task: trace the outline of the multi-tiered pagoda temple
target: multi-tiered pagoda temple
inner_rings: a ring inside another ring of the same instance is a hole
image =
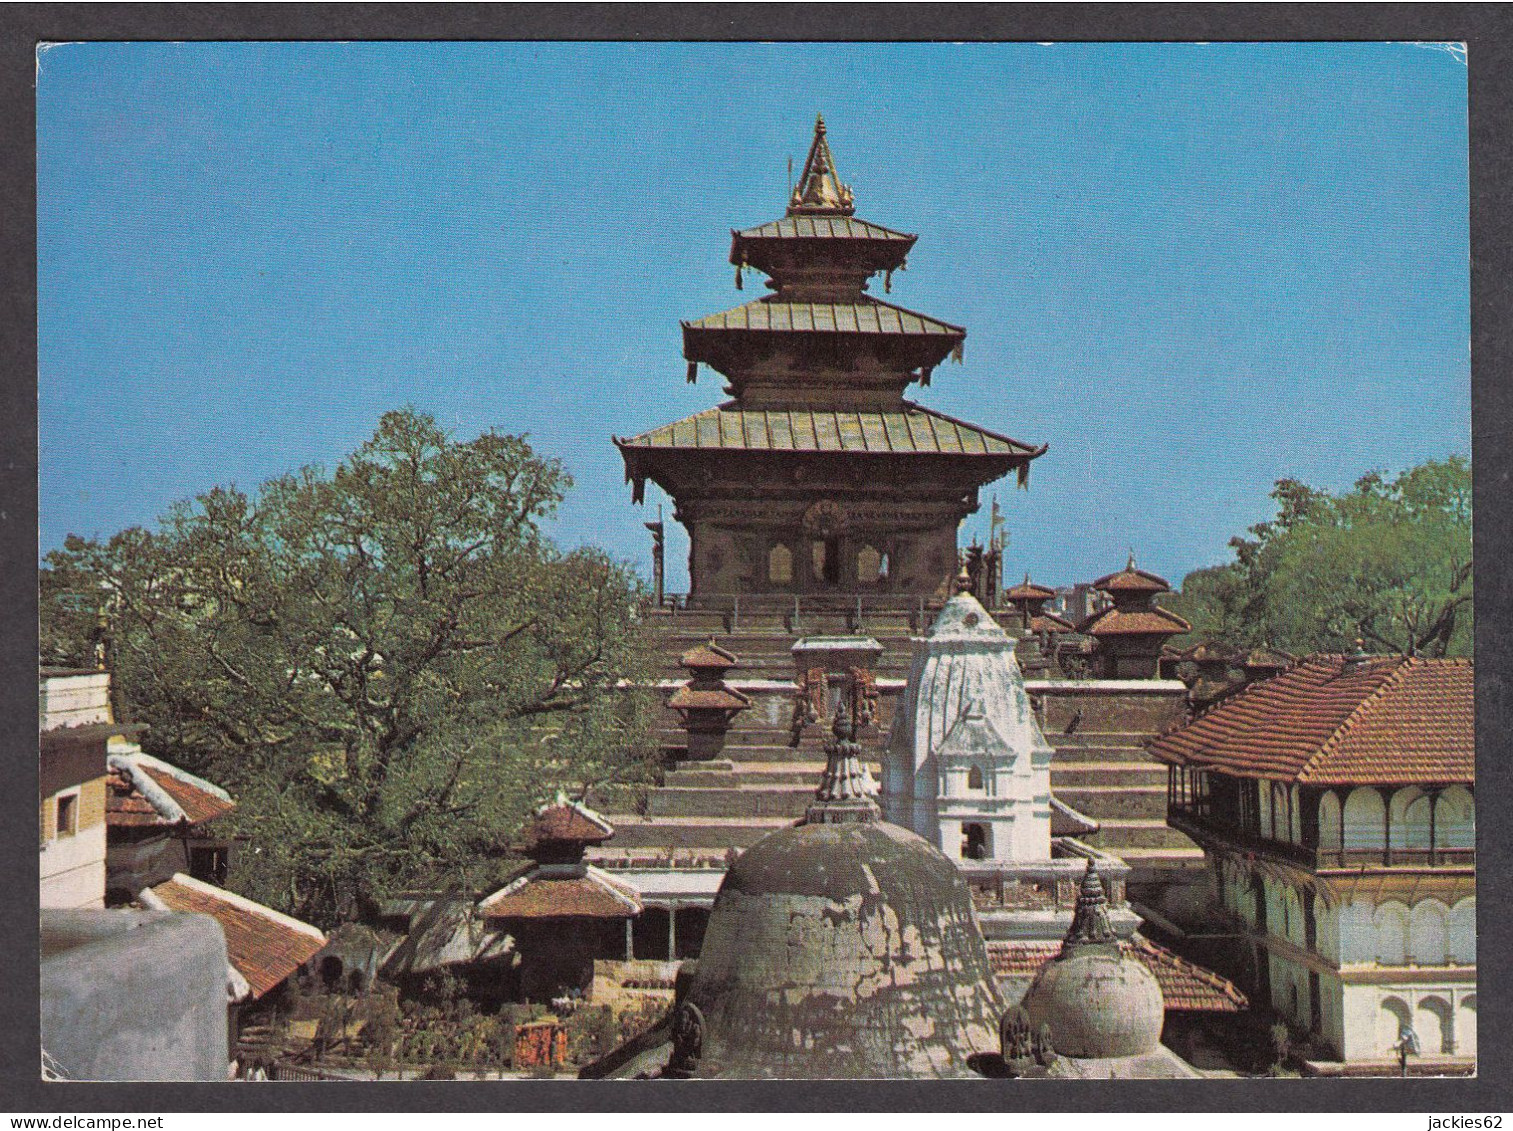
[[[731,234],[738,287],[747,268],[764,273],[773,295],[682,325],[691,382],[702,365],[721,373],[732,401],[628,439],[616,439],[638,503],[650,478],[675,499],[675,516],[689,530],[691,595],[694,599],[746,594],[946,595],[957,568],[957,528],[978,506],[978,488],[1015,470],[1025,484],[1030,462],[1045,451],[904,400],[908,385],[929,385],[932,371],[948,357],[961,358],[965,329],[884,301],[866,292],[873,277],[901,270],[917,238],[855,217],[853,194],[839,179],[821,120],[784,218]]]

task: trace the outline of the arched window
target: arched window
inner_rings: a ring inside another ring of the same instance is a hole
[[[1408,917],[1406,907],[1398,902],[1387,902],[1377,908],[1374,918],[1374,932],[1376,940],[1376,960],[1379,964],[1398,966],[1406,964],[1408,936]]]
[[[1449,910],[1439,900],[1427,899],[1414,905],[1410,919],[1408,957],[1414,964],[1430,966],[1445,965],[1448,957],[1447,923]]]
[[[1333,791],[1326,791],[1321,797],[1319,805],[1319,849],[1325,852],[1336,852],[1340,849],[1341,813],[1339,799]]]
[[[1462,997],[1457,1013],[1456,1051],[1460,1056],[1475,1056],[1477,1048],[1477,998],[1475,993]]]
[[[1469,897],[1458,901],[1450,911],[1448,931],[1448,959],[1456,964],[1474,965],[1476,961],[1476,934],[1475,899]]]
[[[1436,803],[1435,818],[1437,847],[1456,849],[1472,849],[1475,845],[1474,803],[1470,791],[1461,786],[1454,786],[1441,793]]]
[[[1385,807],[1380,793],[1374,788],[1362,787],[1350,792],[1344,807],[1344,842],[1346,851],[1377,850],[1383,849]]]
[[[983,825],[975,823],[963,825],[963,835],[962,858],[969,860],[987,860],[989,847],[987,832]]]
[[[876,585],[880,578],[882,573],[882,556],[875,548],[869,545],[864,545],[858,553],[857,560],[856,575],[858,583],[862,585]]]
[[[1398,1043],[1402,1032],[1411,1023],[1411,1014],[1405,1002],[1394,995],[1382,999],[1378,1016],[1377,1035],[1377,1054],[1383,1057],[1395,1057]]]
[[[768,556],[767,579],[769,583],[780,585],[792,584],[793,578],[793,553],[786,544],[777,543],[770,550]]]
[[[981,767],[974,765],[969,768],[967,783],[969,790],[978,791],[984,790],[985,786],[984,775]]]
[[[1446,1055],[1455,1053],[1456,1044],[1453,1029],[1453,1014],[1449,1002],[1438,996],[1429,996],[1420,999],[1415,1010],[1415,1030],[1419,1038],[1422,1052],[1427,1055]]]
[[[1401,849],[1426,850],[1429,846],[1430,824],[1430,800],[1421,790],[1410,786],[1393,793],[1391,811],[1392,845],[1394,851]]]

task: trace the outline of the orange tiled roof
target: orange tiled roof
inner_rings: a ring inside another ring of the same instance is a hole
[[[1070,621],[1051,613],[1039,613],[1030,618],[1030,628],[1033,632],[1042,633],[1067,633],[1075,631],[1075,627]]]
[[[603,817],[580,803],[569,801],[565,795],[559,795],[558,799],[540,807],[522,831],[524,841],[528,844],[552,840],[577,842],[585,844],[598,844],[613,836],[615,830]]]
[[[108,761],[106,818],[108,826],[123,827],[173,826],[179,824],[196,825],[209,821],[232,811],[237,804],[218,787],[167,763],[136,751],[111,753]],[[165,795],[169,803],[161,804]]]
[[[680,666],[689,669],[706,669],[725,670],[735,666],[739,663],[736,655],[719,646],[712,639],[706,644],[700,645],[682,654],[679,661]]]
[[[1209,768],[1234,775],[1317,785],[1348,785],[1474,782],[1474,672],[1470,659],[1372,658],[1351,669],[1340,655],[1316,655],[1270,679],[1250,684],[1190,721],[1148,742],[1149,752],[1163,762]]]
[[[148,890],[171,911],[206,913],[219,922],[225,934],[229,964],[244,978],[254,999],[266,994],[325,946],[327,937],[314,927],[228,891],[178,873],[171,879]]]
[[[668,706],[673,709],[694,709],[739,710],[749,705],[750,699],[742,693],[729,688],[695,689],[685,686],[680,686],[674,690],[668,701]]]
[[[1008,590],[1004,595],[1005,599],[1015,601],[1049,600],[1055,596],[1055,591],[1044,586],[1031,583],[1027,576],[1024,582]]]
[[[1111,593],[1121,592],[1132,593],[1153,593],[1169,591],[1170,587],[1166,579],[1147,571],[1134,568],[1132,561],[1125,569],[1099,578],[1092,583],[1095,589]]]
[[[1190,631],[1191,625],[1182,617],[1157,607],[1147,609],[1123,610],[1115,606],[1094,614],[1077,629],[1081,633],[1094,636],[1127,635],[1169,635]]]
[[[587,918],[627,918],[640,914],[641,903],[636,889],[591,866],[547,866],[534,869],[483,900],[478,907],[479,914],[486,919]]]
[[[1237,1012],[1246,1008],[1248,1003],[1244,994],[1226,979],[1138,935],[1134,939],[1121,942],[1121,950],[1140,959],[1158,980],[1166,1009],[1214,1012]],[[1060,952],[1060,941],[1028,941],[990,941],[987,945],[991,965],[997,978],[1030,979]]]

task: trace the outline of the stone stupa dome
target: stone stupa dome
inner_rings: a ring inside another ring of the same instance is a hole
[[[1049,1025],[1051,1044],[1060,1056],[1091,1059],[1142,1056],[1158,1049],[1164,1020],[1164,1002],[1158,981],[1142,961],[1122,950],[1109,923],[1103,886],[1090,859],[1071,926],[1057,958],[1045,964],[1027,989],[1022,1004],[1033,1026]]]
[[[765,836],[732,863],[717,896],[694,972],[671,1023],[675,1053],[666,1075],[739,1078],[945,1078],[974,1076],[967,1059],[997,1047],[997,1023],[1003,1007],[966,883],[950,860],[917,835],[881,821],[870,794],[875,788],[860,763],[842,711],[818,798],[800,825]]]

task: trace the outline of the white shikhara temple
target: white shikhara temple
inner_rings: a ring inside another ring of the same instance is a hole
[[[915,652],[912,668],[883,762],[883,806],[886,819],[916,832],[955,861],[990,861],[1005,864],[1042,863],[1050,858],[1052,802],[1049,777],[1052,752],[1037,723],[1015,656],[1015,642],[968,591],[953,595]]]

